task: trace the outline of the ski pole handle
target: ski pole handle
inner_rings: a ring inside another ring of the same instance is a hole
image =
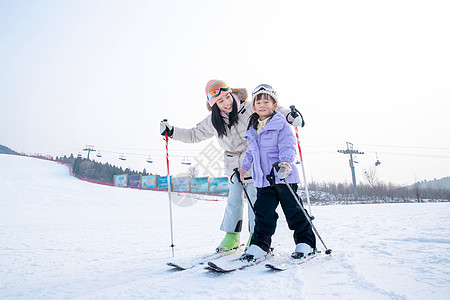
[[[295,105],[291,105],[290,108],[291,110],[291,114],[293,118],[294,116],[294,118],[298,116],[298,112],[295,107]]]
[[[239,182],[242,183],[243,183],[240,177],[240,173],[238,168],[234,168],[233,171],[233,173],[230,178],[230,180],[233,184],[233,179],[232,181],[233,176],[236,176],[237,177]],[[248,177],[244,177],[244,180],[250,180],[253,178],[250,176],[246,176]]]
[[[240,174],[238,168],[234,168],[233,171],[233,173],[230,178],[230,180],[233,184],[233,176],[237,177],[238,178],[238,182],[242,183],[241,179],[240,178]]]
[[[291,105],[290,107],[291,111],[288,113],[288,117],[289,115],[294,119],[298,117],[299,115],[301,119],[301,124],[299,126],[304,128],[305,122],[302,115],[295,107],[295,105]]]
[[[274,163],[273,163],[272,167],[278,172],[280,168],[279,163],[280,162],[276,162]]]

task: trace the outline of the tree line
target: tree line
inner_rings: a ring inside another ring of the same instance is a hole
[[[439,199],[444,200],[450,200],[450,189],[446,188],[432,188],[422,185],[418,182],[412,186],[407,186],[407,187],[390,183],[386,184],[378,181],[379,182],[366,184],[361,182],[357,185],[358,196],[362,199],[370,199],[374,200],[378,199],[383,200],[391,200],[389,201],[400,200],[414,199],[420,202],[424,199],[430,199],[435,200]],[[314,181],[308,184],[308,189],[311,191],[321,191],[329,194],[335,196],[336,199],[342,199],[353,200],[353,183],[316,182]],[[315,200],[313,194],[311,199]]]
[[[76,177],[89,179],[90,180],[105,182],[110,183],[114,183],[114,175],[126,174],[131,175],[140,175],[144,176],[149,175],[144,167],[143,172],[136,171],[129,168],[124,169],[121,167],[114,166],[109,163],[102,163],[87,159],[79,157],[75,158],[72,153],[69,157],[66,156],[57,158],[58,161],[68,164],[71,168],[72,172]]]
[[[6,146],[0,144],[0,153],[3,154],[18,154],[17,152],[13,150]]]

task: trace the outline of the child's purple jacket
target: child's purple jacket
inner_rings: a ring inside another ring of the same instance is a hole
[[[286,179],[288,183],[299,183],[299,174],[294,162],[296,155],[296,141],[293,133],[289,125],[286,121],[283,115],[277,112],[267,124],[261,129],[259,133],[252,127],[246,132],[245,137],[247,140],[247,151],[241,168],[248,171],[251,167],[255,187],[260,188],[270,186],[270,184],[266,178],[266,175],[270,174],[273,163],[278,162],[287,162],[291,165],[292,170]],[[284,184],[284,182],[277,178],[275,171],[276,184]]]

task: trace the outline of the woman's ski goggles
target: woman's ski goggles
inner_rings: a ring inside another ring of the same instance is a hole
[[[208,101],[212,100],[210,99],[216,97],[223,91],[227,91],[229,88],[229,87],[224,81],[218,80],[214,82],[213,82],[209,88],[207,95]]]

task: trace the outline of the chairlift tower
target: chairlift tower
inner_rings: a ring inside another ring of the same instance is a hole
[[[94,152],[97,150],[95,150],[93,145],[86,145],[86,148],[82,150],[84,151],[88,151],[87,159],[89,160],[89,158],[90,152]]]
[[[354,195],[355,200],[358,200],[357,188],[356,183],[356,179],[354,165],[353,154],[364,154],[364,152],[361,152],[353,149],[353,144],[349,142],[346,142],[347,146],[347,149],[345,150],[337,150],[337,152],[344,154],[349,154],[350,156],[349,162],[352,174],[353,185],[353,189]]]

